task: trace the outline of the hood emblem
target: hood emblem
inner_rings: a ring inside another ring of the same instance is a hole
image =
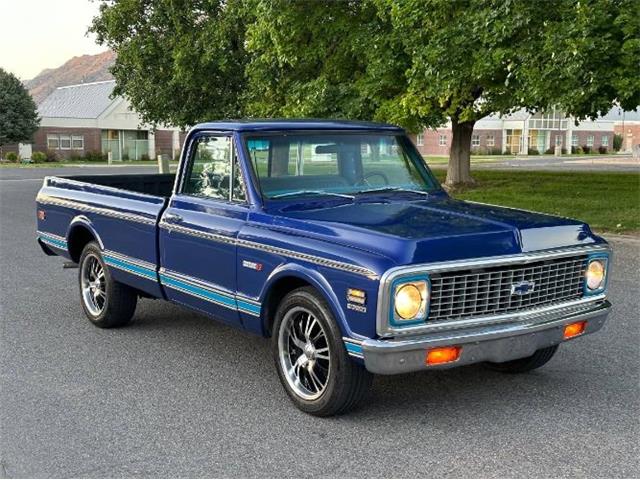
[[[511,285],[511,295],[517,295],[522,296],[531,293],[535,290],[535,282],[527,281],[526,280]]]

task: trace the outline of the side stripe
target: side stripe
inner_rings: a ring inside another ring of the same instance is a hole
[[[142,265],[138,262],[133,262],[129,259],[123,259],[120,255],[116,256],[113,254],[105,251],[103,255],[106,264],[112,267],[114,267],[147,279],[152,280],[157,282],[157,278],[155,268],[150,268],[146,266]]]
[[[163,285],[171,288],[211,302],[228,308],[237,309],[236,303],[232,296],[223,295],[210,290],[181,281],[161,273],[160,278]]]
[[[46,244],[62,250],[67,250],[67,242],[65,238],[51,233],[38,231],[38,237],[42,242]]]
[[[348,354],[354,357],[363,359],[363,354],[362,345],[355,340],[347,337],[343,337],[344,344]]]
[[[260,316],[261,310],[261,306],[259,302],[242,296],[223,291],[210,284],[204,282],[175,272],[169,271],[163,268],[159,274],[162,285],[169,288],[182,292],[224,307],[232,309],[255,316]]]

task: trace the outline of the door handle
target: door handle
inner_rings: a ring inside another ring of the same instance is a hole
[[[169,222],[172,223],[179,223],[183,220],[181,216],[176,214],[168,213],[164,215],[164,220]]]

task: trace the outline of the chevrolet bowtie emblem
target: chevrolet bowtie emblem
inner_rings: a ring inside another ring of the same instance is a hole
[[[511,295],[518,295],[522,296],[533,292],[535,288],[535,283],[530,281],[522,281],[511,285]]]

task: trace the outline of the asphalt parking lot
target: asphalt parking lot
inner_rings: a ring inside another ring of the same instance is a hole
[[[389,477],[640,477],[640,326],[640,241],[632,239],[612,239],[616,255],[610,286],[614,310],[602,332],[565,344],[551,362],[534,373],[516,376],[494,373],[477,366],[434,372],[377,378],[364,408],[346,416],[322,420],[305,415],[292,406],[278,382],[267,341],[230,328],[198,314],[158,301],[142,300],[129,328],[98,330],[85,319],[79,303],[76,282],[77,270],[63,270],[61,258],[43,256],[35,241],[34,198],[44,175],[53,173],[43,169],[0,169],[0,476],[13,477]],[[76,169],[66,168],[64,174],[78,173]]]

